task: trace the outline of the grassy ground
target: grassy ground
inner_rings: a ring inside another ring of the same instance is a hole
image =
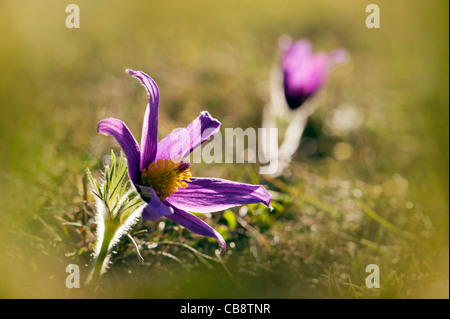
[[[282,1],[225,1],[167,2],[77,1],[81,12],[81,29],[66,29],[65,4],[42,1],[0,2],[0,26],[3,31],[0,47],[0,208],[0,297],[7,298],[115,297],[124,298],[217,298],[234,297],[293,298],[448,298],[449,183],[448,62],[448,2],[427,3],[419,1],[377,1],[381,12],[381,29],[366,29],[365,1]],[[262,183],[273,195],[273,211],[255,204],[204,217],[206,221],[226,236],[229,251],[219,258],[214,254],[218,243],[192,234],[168,221],[139,222],[133,232],[146,262],[139,263],[133,244],[124,238],[97,294],[82,289],[70,290],[64,286],[66,264],[77,263],[86,277],[94,238],[91,225],[92,205],[83,181],[86,168],[97,172],[111,149],[119,151],[113,139],[96,134],[96,122],[107,116],[121,118],[138,137],[147,98],[142,88],[123,71],[128,67],[146,72],[156,80],[161,90],[160,139],[175,128],[185,126],[204,109],[223,122],[222,128],[259,127],[264,104],[268,101],[268,81],[276,53],[278,36],[308,37],[317,49],[330,50],[338,46],[348,50],[353,61],[335,71],[317,111],[310,120],[303,143],[286,175],[274,180],[259,175],[257,164],[198,164],[192,168],[193,175],[221,177],[241,182]],[[365,287],[366,265],[377,264],[381,272],[381,289],[369,289]]]

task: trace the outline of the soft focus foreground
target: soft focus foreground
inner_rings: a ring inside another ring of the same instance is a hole
[[[118,297],[123,298],[256,298],[448,298],[448,142],[448,2],[436,1],[431,4],[418,1],[377,1],[381,14],[381,29],[366,29],[366,4],[353,1],[284,1],[282,5],[273,1],[233,1],[159,2],[79,1],[81,29],[67,29],[65,5],[49,1],[0,2],[0,27],[4,30],[0,47],[0,193],[0,298]],[[159,137],[167,135],[175,127],[182,127],[204,109],[222,121],[222,129],[260,127],[263,107],[268,102],[270,73],[276,59],[279,36],[310,39],[316,49],[328,51],[341,46],[351,54],[351,62],[336,69],[319,101],[320,105],[308,123],[301,146],[289,170],[277,180],[258,175],[259,164],[197,164],[191,169],[194,176],[224,178],[244,183],[261,184],[273,194],[273,212],[262,205],[251,205],[201,217],[225,237],[229,248],[223,256],[216,255],[217,242],[192,234],[169,220],[139,221],[132,232],[145,262],[141,264],[132,241],[125,237],[116,247],[111,266],[96,294],[82,285],[89,272],[95,232],[93,202],[85,177],[87,168],[97,175],[112,150],[120,150],[113,139],[96,134],[97,121],[110,116],[125,119],[133,133],[139,134],[146,98],[124,71],[127,67],[150,72],[161,89]],[[67,264],[79,265],[82,278],[80,289],[65,286]],[[378,264],[381,274],[380,289],[368,289],[365,284],[368,264]]]

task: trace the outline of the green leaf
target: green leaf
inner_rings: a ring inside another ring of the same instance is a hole
[[[232,211],[228,210],[223,213],[223,217],[227,222],[228,226],[230,229],[234,229],[237,225],[237,223],[235,215]]]

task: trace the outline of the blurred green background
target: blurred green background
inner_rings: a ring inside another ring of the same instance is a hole
[[[75,1],[80,9],[80,29],[67,29],[65,1],[27,1],[1,1],[0,6],[0,237],[0,298],[71,298],[76,297],[177,298],[448,298],[449,182],[448,1],[440,1],[205,1]],[[96,134],[96,123],[109,115],[124,120],[139,140],[147,96],[141,86],[124,72],[126,68],[145,71],[157,81],[161,92],[159,137],[187,124],[206,109],[226,127],[260,127],[263,107],[269,99],[270,71],[276,61],[278,37],[309,38],[317,51],[344,47],[351,55],[351,62],[335,70],[305,133],[304,141],[289,171],[281,179],[266,179],[258,175],[258,164],[198,164],[190,171],[197,176],[211,176],[265,185],[274,195],[274,212],[251,204],[246,215],[239,208],[204,218],[227,237],[228,251],[219,261],[214,254],[217,244],[183,230],[170,223],[138,223],[135,235],[147,263],[139,264],[132,244],[124,239],[98,293],[65,288],[66,264],[80,264],[82,276],[86,276],[93,239],[86,210],[83,180],[86,168],[96,172],[111,149],[120,150],[113,139]],[[365,288],[365,266],[376,263],[381,269],[381,289]],[[366,5],[373,2],[380,6],[381,29],[366,29]]]

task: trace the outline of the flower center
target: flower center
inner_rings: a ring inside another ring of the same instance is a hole
[[[190,164],[181,162],[179,163],[175,163],[170,159],[158,159],[157,161],[150,164],[147,169],[143,169],[141,176],[142,184],[151,187],[162,200],[168,197],[173,193],[178,190],[178,187],[185,188],[188,186],[186,182],[190,182],[191,173],[190,172]]]

